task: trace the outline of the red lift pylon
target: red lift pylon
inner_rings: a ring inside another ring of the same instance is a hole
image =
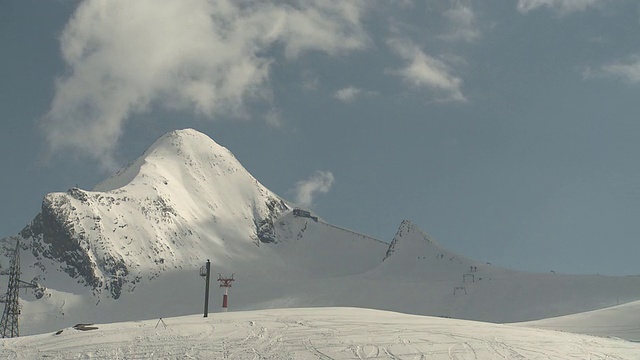
[[[232,287],[232,282],[235,281],[233,273],[230,278],[223,278],[221,274],[219,274],[219,276],[218,280],[220,283],[220,287],[222,287],[225,289],[223,297],[223,301],[222,308],[223,306],[223,311],[226,312],[228,307],[228,288]]]

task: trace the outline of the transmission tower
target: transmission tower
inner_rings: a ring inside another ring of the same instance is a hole
[[[0,297],[0,302],[4,302],[5,306],[0,323],[0,336],[3,338],[19,337],[19,328],[18,323],[20,312],[20,307],[18,294],[20,288],[30,288],[34,289],[35,296],[39,299],[44,295],[44,288],[35,282],[35,279],[30,282],[20,281],[20,263],[19,254],[20,244],[18,239],[9,270],[0,273],[2,275],[9,275],[9,280],[6,294]]]

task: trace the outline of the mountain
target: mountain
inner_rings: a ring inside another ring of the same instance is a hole
[[[34,280],[46,287],[43,298],[22,292],[21,334],[31,334],[51,331],[78,323],[125,321],[194,314],[203,311],[204,284],[198,270],[210,259],[213,273],[211,311],[220,311],[221,290],[215,283],[217,273],[224,277],[233,276],[236,280],[229,292],[230,309],[257,309],[291,307],[351,306],[493,322],[518,322],[587,311],[640,299],[640,276],[612,277],[592,275],[532,274],[499,268],[484,262],[475,261],[449,251],[409,221],[403,221],[390,244],[328,223],[309,210],[299,209],[260,184],[228,150],[200,132],[187,129],[172,132],[160,138],[135,161],[91,190],[73,188],[64,193],[52,193],[45,196],[40,213],[17,235],[0,240],[0,266],[8,268],[16,241],[20,241],[22,281]]]
[[[17,239],[21,245],[22,279],[38,281],[48,289],[43,299],[36,299],[30,294],[23,295],[22,328],[29,332],[58,327],[67,321],[125,320],[147,316],[191,314],[202,306],[202,281],[198,276],[198,269],[210,258],[214,273],[235,274],[257,294],[249,294],[239,303],[247,305],[278,297],[280,285],[326,276],[342,276],[364,271],[378,264],[387,247],[385,243],[324,224],[320,231],[307,225],[307,221],[317,224],[317,219],[295,216],[290,204],[266,188],[250,175],[230,152],[205,135],[192,129],[172,131],[160,138],[134,162],[90,191],[73,188],[64,193],[52,193],[45,196],[40,214],[17,235],[2,239],[1,267],[8,268]]]
[[[222,313],[206,318],[199,315],[120,323],[90,324],[64,328],[54,332],[15,339],[0,339],[0,358],[9,359],[77,358],[142,359],[402,359],[486,359],[637,359],[640,352],[640,344],[624,341],[553,331],[453,319],[445,319],[358,308],[294,308]]]
[[[156,277],[161,273],[191,267],[194,259],[200,259],[210,246],[225,244],[227,238],[239,239],[222,248],[227,251],[210,255],[218,263],[231,253],[241,248],[275,241],[273,220],[291,208],[285,202],[260,184],[245,170],[230,152],[195,130],[171,132],[157,141],[139,159],[111,178],[97,185],[92,192],[73,187],[65,193],[48,193],[43,202],[42,211],[20,235],[36,260],[35,265],[45,272],[52,268],[59,268],[97,294],[107,290],[116,300],[124,290],[131,290],[145,277]]]
[[[335,278],[325,278],[288,289],[288,303],[275,303],[276,306],[351,306],[396,311],[408,313],[501,323],[517,322],[540,319],[604,308],[640,299],[640,276],[571,275],[550,273],[544,274],[524,272],[501,268],[488,263],[475,261],[449,251],[410,221],[403,221],[380,264],[362,273]],[[635,321],[640,327],[640,317]]]

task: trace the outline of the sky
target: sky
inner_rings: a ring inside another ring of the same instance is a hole
[[[249,172],[272,191],[311,210],[329,222],[390,242],[403,219],[411,220],[447,248],[477,260],[524,271],[622,275],[639,274],[640,144],[640,5],[634,0],[517,0],[479,1],[449,0],[302,0],[298,1],[164,0],[0,0],[0,153],[0,237],[16,234],[37,215],[44,195],[78,186],[87,190],[142,154],[158,137],[174,129],[196,128],[233,152]]]

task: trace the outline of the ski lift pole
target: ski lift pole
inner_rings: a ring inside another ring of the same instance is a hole
[[[211,260],[207,259],[206,265],[201,268],[200,271],[200,276],[206,277],[205,278],[205,287],[204,308],[204,318],[208,317],[208,304],[209,300],[210,272],[210,261]]]

